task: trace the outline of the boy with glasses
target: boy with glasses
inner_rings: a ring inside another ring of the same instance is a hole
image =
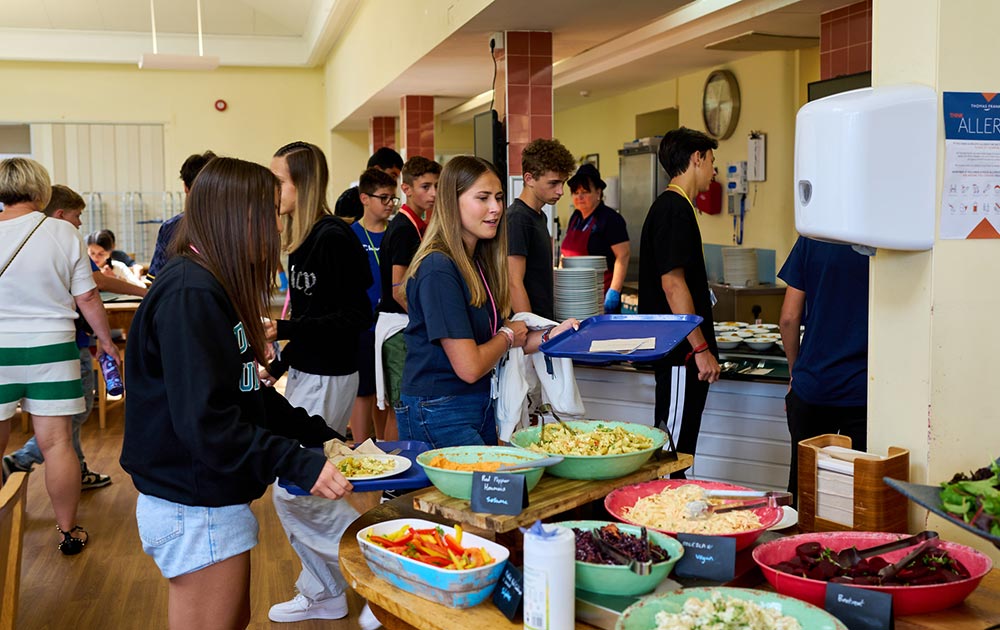
[[[370,168],[361,175],[358,188],[364,215],[350,226],[367,254],[373,279],[379,277],[380,250],[389,217],[397,206],[399,199],[396,195],[396,181],[393,176],[376,168]],[[360,442],[371,436],[375,413],[379,415],[380,424],[384,424],[384,411],[375,411],[375,328],[374,323],[369,329],[362,332],[359,339],[359,382],[357,396],[350,420],[352,435],[355,441]],[[381,284],[374,281],[367,291],[373,314],[381,299]]]
[[[366,165],[367,169],[377,169],[390,175],[394,181],[397,180],[404,165],[402,157],[394,150],[388,147],[381,147],[372,154]],[[354,186],[344,191],[336,201],[334,214],[343,218],[359,219],[363,216],[364,208],[360,198],[360,186]]]

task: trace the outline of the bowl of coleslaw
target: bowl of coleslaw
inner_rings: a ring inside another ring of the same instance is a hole
[[[637,423],[612,421],[582,420],[565,422],[573,432],[555,423],[533,427],[518,431],[511,437],[511,443],[518,447],[538,453],[564,456],[564,461],[547,469],[550,474],[564,478],[586,480],[613,479],[629,474],[640,468],[667,439],[666,433],[659,429]]]
[[[815,606],[793,598],[761,590],[723,587],[685,588],[659,596],[648,596],[625,609],[616,624],[615,630],[696,630],[700,628],[710,628],[722,630],[847,630],[846,626],[831,614]]]
[[[719,482],[678,479],[661,479],[622,487],[611,492],[604,500],[606,510],[618,520],[635,525],[644,525],[651,529],[672,535],[683,533],[724,536],[735,538],[737,551],[747,548],[765,531],[779,522],[784,514],[780,507],[767,507],[713,514],[705,518],[693,518],[688,515],[685,508],[688,502],[702,500],[704,490],[748,491],[750,488]]]

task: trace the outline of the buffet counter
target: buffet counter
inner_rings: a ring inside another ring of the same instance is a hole
[[[356,540],[357,531],[377,523],[400,518],[426,519],[450,525],[446,519],[415,510],[412,495],[406,495],[383,504],[365,513],[349,527],[342,537],[340,547],[340,566],[350,586],[369,601],[372,611],[388,630],[449,630],[490,628],[515,630],[524,627],[520,620],[511,623],[489,600],[469,609],[450,608],[421,598],[396,588],[375,576],[367,565]],[[1000,569],[994,568],[984,579],[976,590],[960,605],[943,611],[895,619],[895,630],[982,630],[1000,621]],[[741,585],[770,590],[758,571],[755,581],[748,576]],[[590,629],[595,627],[577,620],[575,628]]]

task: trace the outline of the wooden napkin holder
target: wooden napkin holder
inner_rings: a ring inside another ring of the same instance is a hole
[[[902,448],[889,446],[888,456],[881,460],[859,459],[854,460],[853,495],[853,527],[816,516],[818,496],[818,462],[820,449],[827,446],[851,447],[850,437],[834,434],[826,434],[798,442],[798,526],[803,532],[855,530],[881,532],[908,532],[908,503],[906,497],[886,485],[882,479],[886,476],[908,482],[909,466],[909,450]]]

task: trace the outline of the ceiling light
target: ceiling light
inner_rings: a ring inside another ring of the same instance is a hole
[[[138,62],[138,68],[143,69],[175,70],[198,70],[202,71],[213,70],[219,66],[220,60],[218,56],[205,56],[203,48],[202,20],[201,15],[201,0],[196,0],[199,55],[165,54],[158,53],[154,0],[150,0],[151,22],[151,27],[153,43],[153,52],[142,54]]]

